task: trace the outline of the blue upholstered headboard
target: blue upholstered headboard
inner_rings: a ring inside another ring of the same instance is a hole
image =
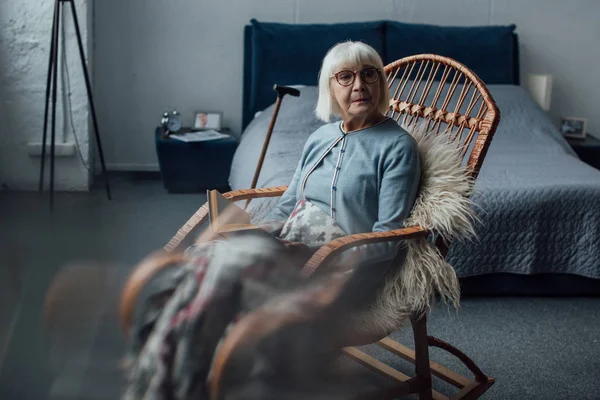
[[[434,53],[454,58],[471,69],[487,84],[519,84],[519,48],[515,25],[499,26],[450,27],[420,24],[410,24],[392,21],[326,24],[297,24],[265,23],[251,20],[251,24],[244,27],[244,56],[242,120],[243,129],[249,124],[255,113],[275,102],[276,96],[272,89],[274,84],[285,85],[316,85],[321,62],[328,49],[336,43],[346,40],[362,40],[376,49],[382,57],[385,65],[405,56],[426,53]]]

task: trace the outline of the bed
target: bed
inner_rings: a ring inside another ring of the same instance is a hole
[[[519,84],[518,39],[514,25],[483,27],[449,27],[382,21],[360,23],[296,25],[264,23],[253,20],[244,30],[244,60],[243,133],[232,163],[229,184],[233,190],[250,187],[254,170],[271,117],[275,97],[272,84],[294,85],[301,90],[300,98],[286,97],[282,104],[257,187],[287,185],[291,179],[304,143],[310,134],[323,123],[313,115],[317,93],[316,82],[321,59],[332,44],[345,39],[363,40],[377,49],[386,63],[408,55],[423,53],[435,53],[455,58],[475,71],[487,85],[501,112],[502,117],[478,179],[473,199],[480,206],[482,224],[478,225],[479,242],[453,243],[448,257],[461,280],[464,295],[600,295],[600,172],[580,161],[545,113]],[[257,222],[278,199],[262,199],[251,202],[250,209]]]

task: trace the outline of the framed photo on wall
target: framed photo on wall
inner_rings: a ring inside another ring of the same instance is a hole
[[[587,131],[587,119],[579,117],[562,117],[560,124],[560,130],[563,136],[570,138],[581,139],[585,139]]]
[[[195,113],[194,124],[194,129],[201,130],[207,129],[220,130],[222,127],[222,112],[215,112],[199,111]]]

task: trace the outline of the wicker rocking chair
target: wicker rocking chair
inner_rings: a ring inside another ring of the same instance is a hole
[[[409,127],[419,122],[426,123],[427,129],[439,135],[445,135],[450,142],[460,142],[463,158],[473,178],[477,177],[500,118],[499,110],[483,82],[465,66],[449,58],[430,54],[424,54],[404,58],[387,65],[385,69],[392,98],[389,116]],[[419,399],[449,399],[432,388],[432,374],[456,387],[457,391],[452,399],[477,399],[494,383],[494,379],[484,374],[468,356],[453,346],[427,334],[426,317],[412,316],[411,320],[414,336],[415,347],[414,351],[389,338],[382,339],[376,344],[415,365],[415,377],[409,377],[372,357],[354,347],[345,348],[343,353],[361,364],[393,380],[395,384],[389,389],[368,394],[366,398],[391,399],[412,393],[418,394]],[[174,256],[165,256],[164,261],[142,265],[135,270],[126,284],[121,298],[120,313],[122,327],[127,332],[131,324],[134,303],[143,286],[160,270],[178,260],[174,252],[180,249],[184,241],[207,217],[208,209],[206,203],[190,218],[164,248]],[[308,275],[331,260],[333,256],[350,247],[368,243],[403,240],[432,234],[425,229],[417,226],[391,231],[350,235],[333,241],[319,249],[305,265],[304,271]],[[244,340],[245,329],[251,324],[238,323],[228,335],[214,360],[214,370],[210,380],[211,398],[215,400],[222,398],[222,382],[228,360]],[[473,374],[472,378],[465,377],[429,359],[429,346],[444,349],[459,359]],[[224,194],[227,198],[236,201],[258,198],[282,196],[287,186],[276,187],[234,191]],[[448,250],[448,245],[440,242],[435,244],[445,257]],[[252,319],[251,314],[244,319]]]

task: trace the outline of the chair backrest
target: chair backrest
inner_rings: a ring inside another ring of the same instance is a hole
[[[450,58],[432,54],[421,54],[403,58],[389,64],[384,68],[387,78],[391,99],[388,115],[409,129],[419,123],[426,124],[426,130],[447,136],[449,141],[456,142],[461,148],[463,157],[473,177],[477,177],[492,138],[500,119],[500,113],[497,106],[485,85],[477,75],[464,65]]]

